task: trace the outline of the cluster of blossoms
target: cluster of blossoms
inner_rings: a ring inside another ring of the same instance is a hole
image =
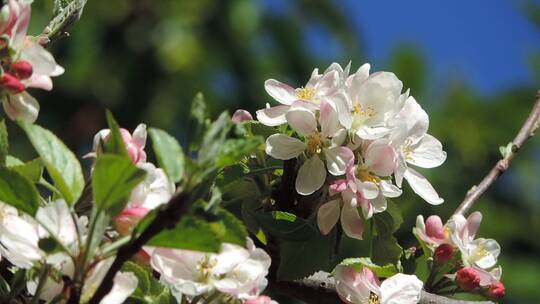
[[[324,187],[328,187],[331,200],[320,207],[318,214],[318,224],[322,234],[327,234],[341,217],[342,228],[349,237],[362,239],[363,221],[356,208],[361,208],[364,219],[369,219],[373,214],[386,210],[388,198],[400,197],[403,178],[407,180],[412,189],[428,203],[436,205],[443,202],[428,180],[409,165],[427,168],[437,167],[445,161],[446,155],[437,139],[428,134],[429,117],[408,91],[402,93],[403,85],[394,73],[386,72],[369,73],[370,65],[365,63],[353,74],[349,75],[350,64],[344,69],[334,62],[322,75],[316,68],[306,86],[297,89],[273,79],[265,81],[265,89],[280,105],[257,111],[257,120],[268,127],[286,125],[291,128],[280,128],[286,132],[270,135],[266,141],[266,153],[272,157],[281,160],[297,159],[301,162],[295,185],[297,192],[302,195],[310,195]],[[237,113],[237,119],[241,120],[245,113]]]
[[[65,70],[56,63],[53,57],[40,43],[39,38],[27,36],[31,10],[31,0],[9,0],[0,10],[0,93],[4,110],[11,119],[32,122],[36,120],[39,110],[39,104],[25,89],[30,88],[38,88],[46,90],[52,90],[52,82],[51,77],[61,75]]]
[[[433,215],[424,220],[422,216],[418,215],[416,226],[413,231],[418,238],[430,252],[437,267],[451,262],[456,266],[452,269],[455,273],[448,276],[453,279],[459,288],[464,291],[481,293],[493,299],[501,299],[505,293],[504,285],[500,281],[502,273],[502,268],[496,264],[501,248],[495,239],[475,238],[482,219],[481,213],[475,211],[467,219],[461,215],[453,215],[444,226],[439,216]]]

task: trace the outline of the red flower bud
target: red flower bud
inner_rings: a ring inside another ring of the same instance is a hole
[[[435,249],[434,254],[434,258],[435,262],[441,265],[448,263],[453,258],[454,250],[453,246],[449,244],[441,244]]]
[[[122,211],[114,220],[115,227],[121,236],[125,236],[130,234],[133,228],[149,211],[148,209],[141,207],[130,207],[132,208],[127,208]]]
[[[478,273],[474,268],[470,267],[466,267],[461,269],[456,273],[456,282],[459,287],[465,291],[471,291],[478,287],[480,283],[480,277]]]
[[[498,281],[500,282],[496,282],[490,285],[488,289],[488,297],[489,297],[495,300],[503,298],[505,295],[505,287],[502,282]]]
[[[25,90],[25,86],[14,76],[10,74],[6,73],[5,73],[1,76],[0,81],[0,85],[1,85],[11,93],[14,94],[20,93],[24,91]]]
[[[30,78],[33,72],[33,68],[31,64],[27,61],[23,60],[19,60],[11,65],[11,67],[15,75],[20,79],[25,79]]]

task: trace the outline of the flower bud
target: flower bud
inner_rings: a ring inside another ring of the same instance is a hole
[[[441,244],[435,249],[434,254],[434,259],[437,264],[442,265],[448,263],[453,258],[454,250],[453,246],[449,244]]]
[[[242,109],[237,109],[239,110],[236,110],[232,117],[232,121],[234,124],[238,124],[243,122],[246,121],[253,120],[253,118],[251,114],[247,111]]]
[[[148,209],[141,207],[134,207],[130,208],[126,208],[116,217],[114,221],[115,227],[121,236],[125,236],[130,234],[133,228],[149,211]]]
[[[270,297],[263,295],[262,295],[255,298],[246,300],[244,303],[245,304],[270,304],[275,303]]]
[[[19,60],[11,65],[11,68],[16,76],[20,79],[29,79],[33,72],[33,68],[31,64],[27,61],[23,60]]]
[[[1,85],[11,93],[13,94],[17,94],[22,92],[25,90],[25,86],[21,83],[19,79],[12,75],[7,73],[5,73],[1,76],[0,81],[0,85]]]
[[[445,237],[443,225],[440,217],[436,216],[437,215],[432,215],[426,219],[425,225],[426,229],[426,235],[432,238],[443,239],[445,239]]]
[[[480,283],[480,277],[478,273],[474,268],[470,267],[466,267],[461,269],[456,273],[456,283],[459,287],[465,291],[471,291],[478,287]]]
[[[505,295],[505,287],[502,282],[499,281],[494,283],[489,286],[487,294],[490,298],[495,300],[503,298]]]

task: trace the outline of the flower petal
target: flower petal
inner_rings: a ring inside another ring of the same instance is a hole
[[[320,230],[323,235],[327,235],[332,229],[338,221],[340,214],[340,199],[335,199],[337,200],[332,200],[322,205],[319,209],[317,215],[317,223]]]
[[[15,95],[11,95],[4,99],[2,103],[4,110],[9,118],[13,120],[18,120],[26,122],[33,123],[36,121],[40,108],[39,104],[36,99],[29,94],[25,90],[25,92]]]
[[[265,150],[267,154],[277,159],[283,160],[287,160],[296,157],[306,149],[306,145],[298,139],[283,134],[274,134],[268,137],[266,141],[266,148]]]
[[[447,156],[446,152],[442,150],[442,145],[439,140],[432,136],[428,134],[421,138],[419,142],[412,147],[411,152],[407,161],[413,165],[425,168],[431,168],[439,166],[445,161]]]
[[[303,107],[291,107],[291,109],[287,112],[285,116],[288,124],[297,132],[302,135],[307,135],[311,134],[317,130],[317,121],[314,114],[309,110]]]
[[[294,101],[298,100],[295,89],[288,85],[274,79],[269,79],[265,81],[265,89],[268,94],[281,104],[288,105],[292,104]]]
[[[298,172],[298,175],[296,179],[295,187],[298,193],[304,195],[309,195],[321,188],[325,181],[326,177],[326,170],[324,164],[316,154],[310,158],[306,160]]]
[[[267,108],[256,111],[257,120],[263,124],[269,126],[276,126],[281,125],[287,122],[285,115],[290,107],[285,105],[278,106]]]
[[[437,193],[433,187],[426,178],[412,168],[408,168],[404,174],[404,178],[407,180],[413,191],[429,203],[433,205],[438,205],[443,203],[444,201]]]
[[[386,197],[393,198],[398,197],[402,194],[402,190],[388,181],[382,180],[379,184],[381,190],[383,195]]]
[[[407,275],[399,273],[383,281],[380,288],[380,297],[381,303],[388,304],[415,304],[419,302],[423,283],[414,275]]]
[[[344,205],[341,211],[341,224],[344,231],[346,235],[352,238],[362,240],[362,236],[364,228],[363,220],[358,213],[358,211],[356,208],[348,206],[349,205]]]
[[[355,271],[354,267],[350,266],[339,265],[335,268],[334,275],[336,286],[336,290],[340,299],[347,303],[351,304],[362,303],[367,303],[369,299],[371,291],[369,289],[366,285],[361,283],[361,274]]]
[[[393,147],[389,144],[388,140],[384,139],[380,139],[375,141],[370,144],[366,150],[365,157],[365,165],[370,169],[368,170],[379,176],[390,176],[394,172],[396,165],[396,153]]]
[[[319,123],[321,126],[321,132],[324,137],[329,137],[335,134],[339,129],[340,127],[337,110],[329,103],[323,100],[320,104],[320,110]]]
[[[345,174],[347,167],[354,163],[354,154],[349,148],[341,146],[342,147],[336,147],[323,150],[326,159],[326,163],[328,170],[332,175],[337,176]]]
[[[357,191],[361,193],[364,198],[369,200],[372,199],[376,198],[379,194],[379,190],[378,185],[372,182],[363,182],[357,179],[356,181],[356,185]]]

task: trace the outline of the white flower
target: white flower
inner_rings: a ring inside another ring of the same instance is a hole
[[[127,207],[131,208],[134,207],[142,207],[150,210],[168,202],[174,193],[175,191],[175,187],[174,183],[170,181],[163,169],[157,168],[151,163],[140,163],[136,165],[142,169],[144,169],[147,173],[145,180],[134,188],[131,194]]]
[[[158,248],[153,251],[151,259],[151,266],[161,274],[162,281],[169,285],[176,295],[197,296],[208,292],[214,289],[241,299],[247,299],[258,296],[264,289],[267,283],[265,277],[268,273],[268,269],[270,265],[270,257],[261,249],[255,248],[252,241],[248,239],[247,244],[247,249],[241,246],[230,244],[222,244],[222,248],[219,254],[198,252],[194,251],[162,248]]]
[[[391,137],[392,143],[396,148],[398,152],[398,160],[395,175],[397,185],[401,187],[403,177],[407,180],[413,191],[429,203],[435,205],[445,202],[437,193],[427,179],[415,170],[407,166],[407,163],[416,166],[426,168],[431,168],[439,166],[446,160],[446,153],[442,149],[442,144],[434,137],[428,134],[429,119],[427,114],[420,106],[413,97],[408,97],[404,106],[393,122],[395,128]]]
[[[356,272],[353,266],[338,265],[335,270],[336,289],[340,298],[346,303],[355,304],[368,304],[372,303],[391,304],[415,304],[419,302],[423,284],[415,275],[407,275],[399,273],[387,279],[380,284],[374,273],[364,266],[361,272]]]
[[[286,84],[273,79],[270,79],[265,82],[265,89],[269,95],[281,104],[281,105],[260,110],[256,112],[257,118],[261,123],[270,126],[277,126],[287,122],[286,115],[292,105],[301,106],[312,110],[316,110],[321,101],[332,102],[344,98],[343,94],[339,94],[339,75],[338,71],[332,69],[320,75],[315,68],[309,81],[304,87],[295,89]]]
[[[137,287],[138,283],[137,277],[132,272],[118,272],[115,276],[113,282],[113,286],[111,290],[100,302],[100,304],[122,304],[134,292]],[[85,283],[82,289],[81,300],[82,303],[86,303],[92,297],[104,278],[108,270],[114,261],[114,256],[98,263],[91,272],[88,278],[86,278]]]
[[[287,160],[298,156],[306,150],[307,159],[299,170],[296,182],[296,188],[297,192],[303,195],[307,195],[311,194],[317,190],[324,184],[326,177],[326,169],[321,157],[325,158],[328,171],[333,175],[341,175],[345,173],[347,163],[354,157],[350,149],[340,146],[344,141],[346,135],[343,129],[340,128],[336,111],[331,104],[323,101],[320,105],[320,113],[318,121],[320,125],[320,132],[318,129],[317,119],[314,113],[309,110],[302,107],[292,107],[286,115],[287,122],[297,133],[305,137],[305,141],[282,134],[274,134],[267,138],[266,145],[266,153],[276,159]]]

